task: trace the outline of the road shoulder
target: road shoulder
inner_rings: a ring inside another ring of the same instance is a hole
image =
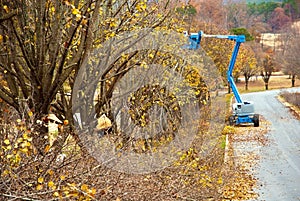
[[[256,175],[257,164],[258,166],[260,158],[260,152],[259,154],[261,148],[268,145],[269,141],[267,135],[270,125],[262,116],[261,118],[260,127],[254,127],[251,125],[243,126],[239,126],[233,127],[235,132],[228,134],[227,147],[227,159],[226,164],[228,169],[227,174],[227,178],[229,178],[228,185],[224,187],[224,197],[231,200],[254,200],[260,198],[256,190],[260,188],[260,184],[257,180]]]

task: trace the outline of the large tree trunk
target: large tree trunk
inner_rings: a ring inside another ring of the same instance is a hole
[[[265,82],[265,90],[268,90],[268,82]]]
[[[296,75],[293,74],[292,77],[292,81],[291,79],[292,83],[292,87],[295,87],[295,83],[296,79],[295,81]]]
[[[245,75],[245,90],[249,90],[248,89],[249,77],[248,79]]]

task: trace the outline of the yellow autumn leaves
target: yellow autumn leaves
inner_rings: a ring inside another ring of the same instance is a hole
[[[79,21],[80,20],[82,16],[81,13],[79,9],[73,6],[72,9],[72,14],[76,16],[76,21]]]
[[[184,178],[182,182],[186,185],[196,185],[201,188],[220,188],[223,184],[223,177],[221,171],[218,170],[208,164],[203,162],[203,159],[199,158],[198,151],[196,148],[190,148],[188,151],[184,152],[178,152],[179,160],[175,161],[174,165],[180,168],[180,172],[178,172],[182,175],[193,175],[193,177],[182,177]]]
[[[44,182],[44,178],[40,177],[38,179],[38,183],[40,183],[40,184]]]
[[[40,191],[46,188],[53,191],[53,195],[54,197],[58,197],[61,199],[72,198],[80,200],[92,200],[97,192],[95,188],[91,188],[89,185],[85,184],[81,184],[71,183],[65,182],[66,178],[66,176],[64,175],[60,175],[58,180],[51,180],[45,181],[47,180],[43,177],[39,177],[37,180],[36,190]],[[55,175],[54,171],[50,169],[46,173],[54,178],[58,175]]]
[[[80,7],[82,7],[82,5],[79,5],[77,9],[72,3],[71,3],[67,0],[65,0],[64,3],[67,7],[68,6],[71,10],[72,15],[74,15],[77,22],[78,21],[85,17],[83,16],[81,10],[80,12]],[[55,5],[52,3],[50,3],[48,4],[49,8],[48,7],[50,16],[54,16],[54,15],[56,11]],[[82,23],[86,23],[87,22],[86,20]]]
[[[9,9],[7,5],[3,5],[3,9],[4,9],[6,13],[9,13]]]
[[[141,1],[143,2],[139,2],[136,7],[136,9],[140,12],[142,12],[146,10],[147,6],[145,1]]]
[[[38,183],[36,187],[37,190],[42,190],[44,187],[45,186],[49,187],[51,190],[55,190],[56,188],[56,186],[54,182],[53,181],[49,181],[46,186],[45,184],[44,186],[45,181],[44,183],[44,179],[43,177],[39,177],[38,179]]]
[[[38,177],[35,183],[37,183],[35,185],[32,183],[27,183],[28,187],[33,187],[38,191],[46,190],[50,190],[49,192],[55,197],[59,198],[60,199],[73,199],[71,198],[78,200],[93,200],[96,193],[97,192],[95,188],[91,188],[88,184],[79,184],[66,182],[67,178],[67,174],[62,174],[51,169],[48,169],[44,175],[44,172],[41,168],[38,172],[42,175]],[[2,179],[9,175],[14,174],[13,171],[13,167],[9,167],[3,171],[1,175]],[[11,144],[10,140],[6,139],[3,142],[3,144],[7,145]]]
[[[14,142],[10,142],[12,141],[8,139],[4,139],[3,144],[1,148],[0,153],[2,152],[1,157],[4,160],[9,164],[12,166],[18,166],[20,163],[22,158],[22,154],[24,154],[29,155],[31,150],[32,150],[32,144],[31,146],[32,137],[30,137],[28,133],[24,133],[21,137],[17,138]]]
[[[5,145],[9,145],[10,143],[11,142],[7,139],[5,139],[4,142]]]

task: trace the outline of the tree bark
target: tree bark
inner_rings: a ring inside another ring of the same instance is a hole
[[[245,90],[248,90],[248,79],[245,79]]]
[[[8,20],[12,18],[16,15],[18,14],[18,10],[14,10],[12,11],[7,14],[2,15],[0,18],[0,23],[4,21]]]
[[[249,76],[245,73],[244,72],[245,82],[245,90],[248,90],[248,85],[250,77],[251,76]]]
[[[292,87],[295,87],[295,81],[296,75],[293,74],[292,77],[292,81],[291,79],[292,83]]]

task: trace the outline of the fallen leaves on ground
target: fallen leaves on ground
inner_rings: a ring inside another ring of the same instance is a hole
[[[259,149],[263,147],[268,145],[269,141],[266,134],[269,128],[269,123],[263,118],[261,118],[260,123],[260,127],[255,127],[247,125],[234,127],[234,133],[228,135],[229,140],[228,151],[229,156],[227,162],[226,160],[227,168],[224,173],[228,179],[225,183],[223,193],[224,200],[242,200],[257,199],[259,196],[256,190],[258,187],[258,183],[255,177],[255,171],[258,163],[260,159],[259,153]]]

